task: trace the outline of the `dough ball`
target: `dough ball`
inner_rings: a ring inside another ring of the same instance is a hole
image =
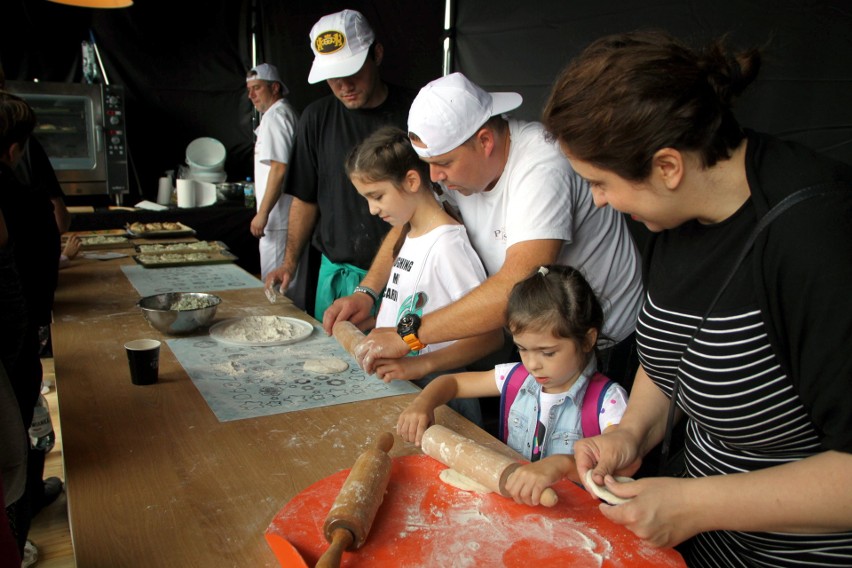
[[[333,358],[312,359],[306,360],[303,367],[305,371],[307,371],[319,374],[334,374],[344,372],[349,368],[349,364],[343,359],[331,357]]]
[[[592,470],[588,470],[585,477],[585,483],[586,487],[590,488],[597,497],[612,505],[627,503],[630,499],[616,496],[605,487],[607,486],[600,486],[595,483],[592,478]],[[631,482],[635,480],[628,477],[615,476],[615,479],[620,482]]]
[[[448,468],[441,471],[438,478],[443,482],[449,485],[462,490],[480,493],[488,493],[492,492],[488,488],[459,472],[451,468]]]

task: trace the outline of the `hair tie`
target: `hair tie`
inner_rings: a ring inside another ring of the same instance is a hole
[[[546,276],[549,274],[549,270],[547,267],[543,266],[542,266],[538,269],[538,273],[542,275],[542,276]]]

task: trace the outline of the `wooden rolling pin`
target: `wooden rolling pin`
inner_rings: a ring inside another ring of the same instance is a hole
[[[366,337],[364,333],[359,330],[356,326],[349,321],[341,321],[334,324],[332,330],[332,334],[345,350],[355,357],[355,349]]]
[[[421,448],[424,453],[491,490],[505,497],[511,497],[504,487],[511,474],[522,465],[512,458],[485,447],[441,425],[433,425],[426,430],[422,437]],[[558,497],[551,487],[542,492],[540,502],[543,506],[552,507],[558,502]]]
[[[378,437],[375,447],[367,449],[359,456],[346,479],[327,516],[323,528],[325,536],[330,546],[316,564],[317,568],[339,567],[344,550],[356,549],[362,546],[366,539],[378,509],[382,502],[390,477],[391,459],[387,452],[391,449],[395,440],[391,433],[385,432]]]

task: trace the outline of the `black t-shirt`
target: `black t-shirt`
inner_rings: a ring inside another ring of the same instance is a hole
[[[58,279],[58,267],[61,250],[60,236],[53,212],[53,205],[44,192],[20,184],[11,169],[0,163],[0,208],[4,215],[25,301],[30,324],[42,326],[50,324],[55,290]]]
[[[286,182],[285,191],[303,201],[318,204],[319,216],[312,243],[333,262],[351,264],[367,270],[390,226],[377,217],[370,215],[366,200],[359,195],[345,174],[344,161],[353,147],[380,127],[391,124],[406,130],[408,112],[413,98],[412,93],[388,84],[388,96],[380,106],[372,109],[349,110],[331,94],[309,105],[300,116]]]
[[[693,221],[652,236],[647,257],[647,296],[637,324],[637,342],[643,367],[654,382],[669,396],[676,372],[681,380],[679,403],[688,415],[686,449],[688,473],[695,477],[753,471],[805,458],[829,449],[852,452],[852,366],[846,352],[852,329],[852,232],[848,218],[852,211],[852,170],[814,155],[804,148],[750,132],[745,162],[752,197],[730,218],[709,226]],[[717,531],[696,536],[689,560],[692,566],[723,564],[735,567],[761,561],[778,567],[811,562],[842,566],[852,563],[852,532],[824,535],[795,535]],[[768,208],[801,187],[834,179],[845,179],[847,191],[829,198],[817,198],[799,204],[772,223],[742,264],[688,350],[686,345],[759,218]]]

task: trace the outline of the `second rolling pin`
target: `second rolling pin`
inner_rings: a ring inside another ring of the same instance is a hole
[[[361,547],[366,539],[379,507],[382,503],[389,480],[392,460],[388,454],[394,443],[393,435],[387,431],[379,436],[375,446],[364,451],[357,459],[330,509],[325,521],[323,529],[330,546],[316,564],[317,568],[339,567],[343,551]]]
[[[512,497],[505,489],[506,482],[512,473],[522,465],[512,458],[485,447],[441,425],[433,425],[426,430],[422,437],[421,448],[424,453],[491,490],[505,497]],[[558,496],[552,488],[547,488],[542,493],[539,503],[550,508],[558,502]]]

